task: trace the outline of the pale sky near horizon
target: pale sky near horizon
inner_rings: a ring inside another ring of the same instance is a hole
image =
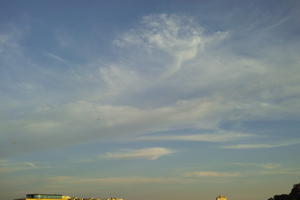
[[[15,1],[1,0],[0,5],[0,189],[1,199],[11,199],[23,197],[26,193],[60,193],[73,196],[88,196],[103,197],[116,196],[131,200],[195,199],[210,200],[221,194],[233,200],[267,199],[276,194],[289,193],[293,184],[300,182],[300,22],[300,2],[296,0],[272,0],[260,1],[216,0],[116,1],[77,1],[39,0]]]

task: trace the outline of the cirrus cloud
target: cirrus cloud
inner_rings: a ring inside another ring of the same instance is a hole
[[[300,144],[300,140],[298,139],[293,139],[295,140],[287,141],[283,141],[278,143],[268,144],[244,144],[226,145],[221,148],[228,149],[263,149],[272,148],[283,147],[287,146],[296,145]]]
[[[237,122],[248,120],[299,119],[299,58],[295,53],[287,51],[284,55],[278,51],[265,51],[261,56],[252,57],[241,55],[235,52],[227,42],[236,42],[228,31],[209,33],[192,18],[174,15],[161,14],[144,16],[136,26],[120,34],[111,44],[121,48],[112,61],[99,61],[99,57],[92,58],[85,63],[78,64],[71,68],[59,69],[46,62],[43,67],[38,67],[38,61],[25,57],[25,50],[17,34],[2,36],[0,44],[1,53],[0,58],[3,67],[0,80],[1,86],[0,122],[1,132],[0,151],[3,156],[46,148],[52,148],[53,144],[60,146],[102,138],[110,138],[118,136],[139,136],[164,130],[171,130],[188,128],[217,130],[222,129],[220,124],[227,121]],[[215,136],[197,136],[184,134],[186,136],[171,136],[170,140],[199,141],[228,141],[242,136],[228,134]],[[274,146],[263,145],[249,146],[243,145],[230,148],[269,148]],[[66,59],[55,51],[51,51],[51,55],[62,61]],[[9,141],[18,138],[18,145],[12,148]],[[279,57],[285,58],[277,62],[273,62]],[[167,140],[161,136],[159,140]]]
[[[188,177],[237,177],[242,175],[238,172],[226,172],[210,171],[196,171],[192,172],[187,172],[185,175]]]
[[[155,160],[163,156],[175,153],[176,152],[170,149],[159,147],[156,147],[152,148],[135,149],[131,150],[125,150],[118,152],[108,152],[103,155],[98,156],[101,158],[101,157],[109,159],[142,159]]]

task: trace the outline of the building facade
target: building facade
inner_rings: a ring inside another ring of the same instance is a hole
[[[216,200],[228,200],[227,197],[221,195],[217,197],[216,196]]]

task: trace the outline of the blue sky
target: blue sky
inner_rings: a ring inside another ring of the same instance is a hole
[[[190,198],[213,199],[221,193],[232,199],[267,199],[275,194],[288,193],[292,185],[299,182],[300,110],[300,47],[299,1],[283,1],[152,1],[0,1],[0,193],[5,200],[20,197],[28,193],[61,193],[73,196],[119,196],[128,199],[175,199]]]

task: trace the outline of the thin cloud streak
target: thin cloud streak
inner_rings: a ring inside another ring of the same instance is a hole
[[[195,171],[193,172],[189,172],[185,174],[185,176],[190,177],[237,177],[242,175],[238,172],[226,172],[210,171]]]
[[[12,172],[28,170],[36,169],[37,167],[34,163],[30,162],[17,162],[6,160],[0,160],[0,173],[12,173]]]
[[[68,61],[61,57],[55,54],[48,52],[47,51],[46,55],[55,60],[61,62],[65,64],[69,64]]]
[[[281,167],[281,165],[276,163],[242,163],[236,162],[238,163],[231,163],[234,165],[245,167],[249,167],[253,168],[253,167],[266,169],[270,170],[271,169],[277,169]]]
[[[81,177],[61,176],[55,176],[57,177],[52,177],[47,179],[47,183],[48,181],[50,185],[53,181],[53,183],[70,184],[101,184],[105,185],[110,184],[136,184],[155,183],[187,183],[192,181],[192,180],[185,178],[164,177],[149,177],[137,176],[121,177],[117,177],[97,178],[85,178]]]
[[[300,140],[299,139],[295,139],[297,140],[291,141],[283,142],[275,144],[245,144],[227,145],[220,148],[227,149],[262,149],[273,148],[289,146],[294,145],[300,144]]]
[[[255,135],[251,134],[240,133],[230,132],[221,132],[220,133],[204,134],[200,134],[174,135],[170,135],[150,136],[146,136],[140,137],[136,140],[149,141],[183,141],[202,142],[225,142],[230,141],[247,138],[251,137],[255,137]]]
[[[156,148],[147,148],[130,150],[126,150],[119,152],[108,152],[103,155],[100,155],[99,158],[114,159],[140,159],[155,160],[163,156],[175,153],[176,152],[170,149],[158,147],[154,147]]]
[[[300,175],[300,171],[299,169],[295,169],[283,168],[284,169],[270,170],[266,170],[257,172],[257,174],[264,175],[280,175],[278,174],[285,175]]]

